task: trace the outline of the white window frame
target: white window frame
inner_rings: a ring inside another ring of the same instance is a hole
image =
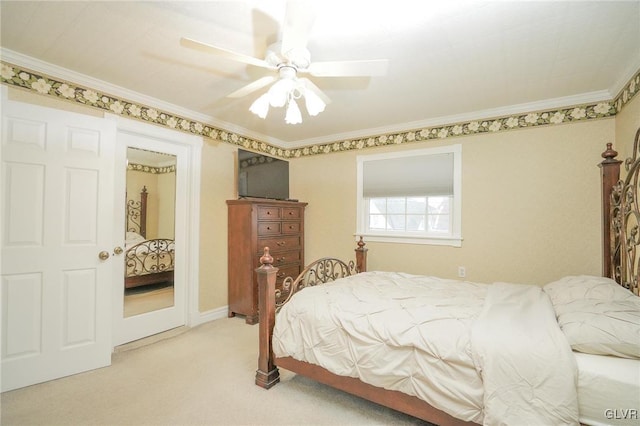
[[[461,189],[462,171],[462,148],[460,144],[446,146],[405,151],[400,151],[378,154],[357,156],[357,220],[356,237],[363,236],[367,241],[376,242],[439,245],[461,247],[462,243],[461,221],[462,193]],[[367,215],[367,201],[363,195],[363,178],[364,162],[396,158],[453,153],[453,197],[451,205],[452,227],[450,235],[442,236],[433,234],[419,235],[412,231],[386,232],[376,232],[366,231]]]

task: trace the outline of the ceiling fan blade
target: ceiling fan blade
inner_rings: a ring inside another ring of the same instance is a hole
[[[309,72],[312,76],[323,77],[347,77],[370,76],[381,76],[386,75],[388,67],[388,60],[383,59],[377,60],[342,61],[318,62],[314,62],[305,70],[299,70],[302,72]]]
[[[331,104],[331,99],[320,89],[310,80],[307,78],[299,78],[298,80],[304,85],[306,89],[310,90],[316,94],[317,96],[321,98],[324,103],[328,105],[330,102]]]
[[[232,98],[239,98],[247,95],[268,85],[275,81],[277,77],[271,76],[267,76],[259,79],[226,96]]]
[[[298,48],[306,48],[308,41],[310,31],[314,21],[314,18],[311,1],[289,0],[286,5],[285,19],[282,28],[282,37],[281,52],[283,55],[292,50]]]
[[[273,67],[263,60],[222,48],[184,37],[179,41],[182,46],[203,52],[220,56],[232,60],[256,66],[266,68],[273,69]]]

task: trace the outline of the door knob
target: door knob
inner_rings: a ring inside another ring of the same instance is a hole
[[[114,255],[119,255],[123,253],[123,251],[122,247],[118,246],[114,248]]]
[[[108,259],[110,255],[109,254],[107,251],[101,251],[98,256],[100,260],[104,260],[103,261]]]

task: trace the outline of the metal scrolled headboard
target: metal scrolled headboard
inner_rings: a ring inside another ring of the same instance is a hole
[[[640,165],[640,128],[635,134],[632,156],[624,161],[626,174],[625,178],[620,179],[613,185],[610,195],[610,263],[608,276],[614,279],[621,285],[637,295],[639,294],[639,286],[640,258],[638,257],[640,245],[640,213],[638,196]]]
[[[135,232],[146,238],[147,200],[148,193],[145,185],[140,192],[140,200],[138,201],[133,199],[127,200],[127,204],[126,231]]]

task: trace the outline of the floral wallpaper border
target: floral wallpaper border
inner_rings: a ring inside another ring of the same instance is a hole
[[[127,163],[127,170],[137,171],[147,173],[154,174],[175,173],[177,167],[174,165],[163,167],[157,167],[134,163]]]
[[[638,70],[615,99],[598,103],[578,105],[570,107],[483,119],[377,135],[289,149],[278,147],[203,123],[123,99],[119,99],[106,93],[83,87],[2,61],[1,66],[1,83],[64,100],[85,105],[122,116],[217,140],[285,159],[374,147],[409,143],[487,133],[492,133],[539,126],[547,126],[610,117],[616,115],[640,90],[640,70]]]
[[[239,165],[240,169],[244,169],[249,167],[261,165],[265,163],[270,163],[274,161],[274,158],[272,157],[260,155],[258,156],[252,157],[245,160],[242,160]]]

